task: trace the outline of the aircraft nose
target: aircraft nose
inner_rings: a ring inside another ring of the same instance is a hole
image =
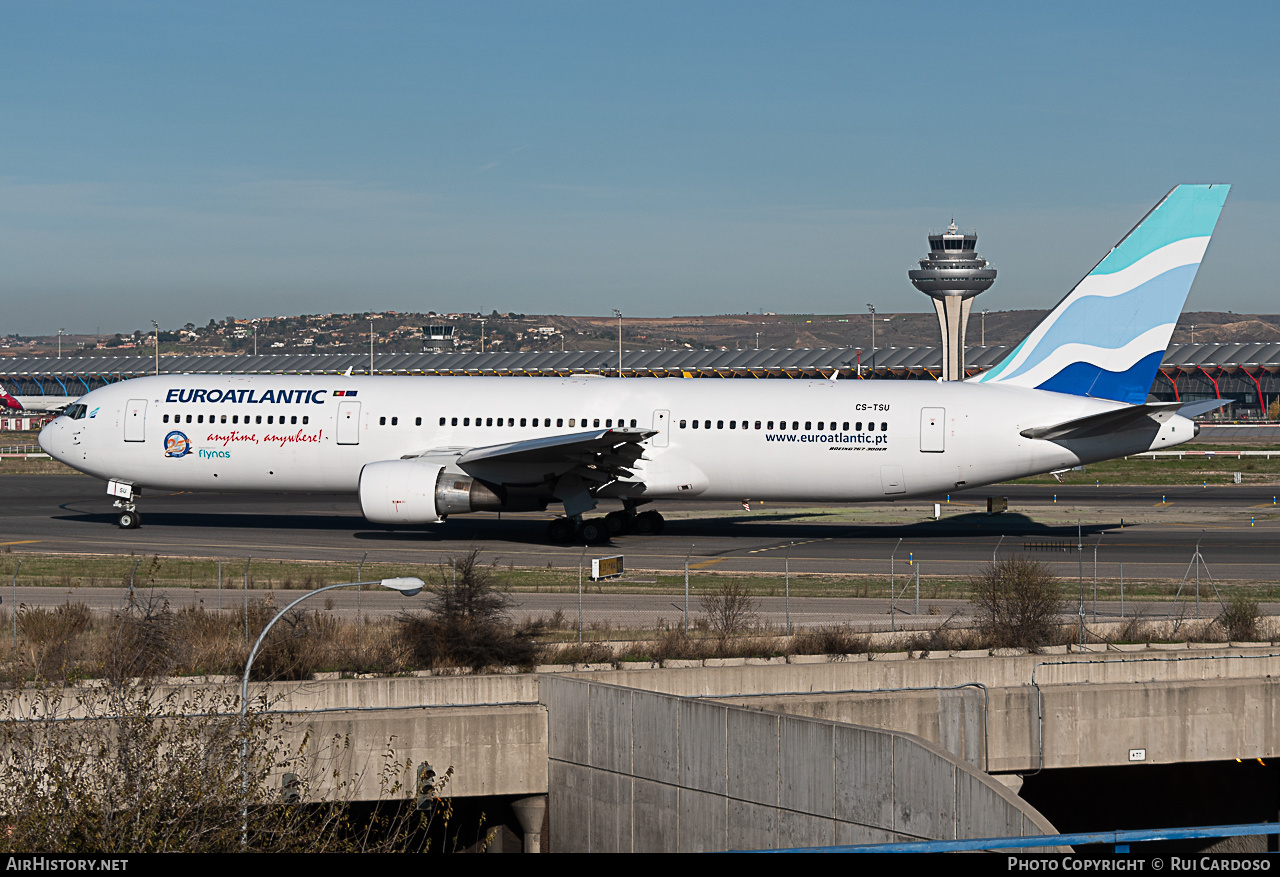
[[[42,449],[56,459],[60,459],[60,444],[59,439],[63,431],[62,425],[59,421],[63,418],[56,418],[42,428],[38,436],[38,443]]]

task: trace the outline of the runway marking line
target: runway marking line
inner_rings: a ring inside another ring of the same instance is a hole
[[[703,569],[724,562],[725,558],[717,558],[690,565],[689,569]]]
[[[21,541],[1,542],[0,541],[0,545],[9,545],[30,544],[34,544],[38,543],[43,540],[19,540]]]
[[[781,545],[752,550],[746,552],[749,554],[761,553],[769,551],[780,550],[812,543],[824,541],[831,541],[836,537],[827,537],[819,540],[807,540],[794,542],[787,545]]]

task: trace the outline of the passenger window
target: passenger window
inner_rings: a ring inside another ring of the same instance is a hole
[[[575,418],[570,418],[568,421],[568,426],[570,427],[574,427],[575,425]]]
[[[564,423],[563,418],[557,418],[556,422],[556,426],[559,427],[563,427]]]
[[[792,427],[791,425],[792,430],[798,430],[799,428],[799,422],[792,422]]]
[[[692,428],[697,429],[699,428],[699,421],[693,419],[692,424]]]
[[[398,417],[393,416],[391,420],[391,425],[394,426],[398,425]],[[296,424],[296,416],[292,418],[291,423]]]
[[[261,425],[262,421],[262,416],[257,414],[256,419],[256,423]]]
[[[717,424],[717,429],[723,430],[724,428],[724,421],[718,419]]]
[[[386,420],[385,416],[379,418],[379,425],[386,425]]]
[[[679,420],[679,427],[682,429],[686,428],[686,422],[685,420],[681,420],[680,422]]]
[[[711,421],[709,420],[705,420],[704,423],[704,428],[709,429],[711,428]]]
[[[850,423],[848,422],[843,422],[843,431],[848,431],[850,427]]]
[[[729,423],[729,427],[731,430],[736,429],[736,421],[731,420]]]
[[[463,425],[465,426],[469,426],[470,424],[470,418],[468,417],[464,417],[463,421]]]
[[[305,415],[304,414],[302,422],[305,425],[309,424],[309,416]]]
[[[520,421],[520,426],[524,428],[527,424],[527,419],[525,418],[521,418]]]
[[[442,416],[439,420],[439,425],[441,426],[445,426],[446,424],[446,418]],[[420,423],[421,417],[420,419],[419,417],[419,425]]]
[[[600,421],[599,418],[595,418],[593,423],[593,427],[597,427],[597,429],[600,425]]]
[[[805,422],[805,426],[804,427],[806,431],[810,431],[812,428],[811,422]]]
[[[606,428],[611,428],[613,424],[613,423],[612,419],[606,419],[605,424]]]
[[[881,425],[881,431],[887,431],[887,422],[882,422]]]
[[[197,416],[197,423],[201,423],[201,425],[204,421],[204,415],[202,414]]]
[[[761,428],[761,422],[759,421],[755,421],[754,426],[755,430],[760,430]]]
[[[822,431],[824,427],[824,422],[819,421],[817,425],[817,429],[818,431]],[[806,425],[806,430],[808,427],[808,425]]]
[[[779,421],[778,429],[786,431],[787,427],[787,421]]]
[[[165,414],[162,419],[163,424],[164,423],[168,423],[169,421],[169,415]],[[75,417],[73,415],[71,419],[78,419]]]
[[[875,422],[869,422],[867,426],[868,426],[868,431],[875,431],[876,426]]]
[[[451,425],[453,426],[457,426],[458,424],[458,418],[456,417],[452,417],[451,420]]]
[[[221,418],[220,422],[224,424],[227,422],[227,415],[223,414]]]
[[[485,425],[488,426],[492,426],[493,424],[493,418],[487,418]]]
[[[508,418],[507,421],[507,426],[512,427],[510,426],[514,426],[515,422],[514,418]]]
[[[189,415],[186,415],[186,422],[191,424],[192,420],[192,415],[187,414]]]
[[[630,425],[633,429],[637,426],[637,422],[635,419],[631,419],[630,421]]]
[[[863,426],[862,422],[857,422],[856,425],[856,431],[862,432]]]

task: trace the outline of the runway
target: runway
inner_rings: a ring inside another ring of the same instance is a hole
[[[1075,579],[1082,565],[1091,576],[1096,546],[1100,577],[1115,577],[1123,563],[1125,577],[1182,578],[1197,543],[1213,576],[1221,580],[1270,581],[1277,575],[1275,548],[1280,530],[1279,488],[1251,486],[1176,487],[999,486],[942,497],[942,520],[931,520],[933,499],[854,506],[754,503],[749,512],[732,503],[656,503],[669,522],[662,536],[625,536],[585,550],[585,558],[622,553],[629,569],[675,572],[690,568],[726,572],[775,572],[888,575],[892,566],[898,576],[920,564],[924,576],[969,576],[999,553],[1026,551]],[[364,521],[355,497],[330,495],[146,494],[140,503],[144,523],[139,530],[119,531],[102,483],[85,476],[4,476],[6,502],[0,514],[0,545],[14,552],[52,552],[353,561],[368,552],[369,562],[435,563],[475,547],[488,559],[521,567],[576,568],[584,554],[583,546],[556,546],[545,543],[546,513],[456,515],[445,524],[397,530]],[[1008,495],[1009,512],[991,517],[985,514],[986,495]]]

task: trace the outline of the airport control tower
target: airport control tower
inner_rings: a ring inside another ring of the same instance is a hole
[[[929,235],[930,254],[919,261],[920,269],[909,270],[909,278],[915,287],[932,298],[939,318],[942,336],[943,380],[960,380],[964,379],[965,330],[974,298],[994,284],[997,271],[976,254],[977,232],[960,233],[953,221],[944,233]]]

